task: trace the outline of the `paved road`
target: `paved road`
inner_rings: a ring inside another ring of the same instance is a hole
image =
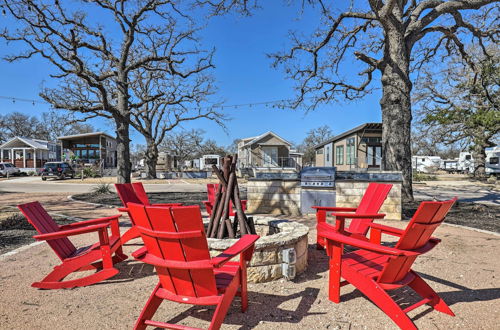
[[[464,181],[456,181],[454,182],[428,182],[427,184],[423,185],[418,184],[414,186],[414,197],[417,199],[427,199],[427,200],[435,198],[439,200],[448,199],[458,196],[459,201],[468,202],[474,202],[489,205],[496,205],[500,206],[500,192],[497,188],[496,190],[491,186]]]
[[[38,193],[42,192],[53,193],[63,193],[74,194],[90,192],[95,185],[96,184],[82,184],[66,183],[46,181],[42,181],[40,177],[22,177],[3,181],[0,181],[0,192],[25,192]],[[178,184],[145,184],[146,191],[151,192],[206,192],[206,185],[202,184],[192,184],[180,183]]]

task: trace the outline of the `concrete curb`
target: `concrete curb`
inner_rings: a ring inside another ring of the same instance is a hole
[[[466,226],[454,224],[444,222],[443,224],[449,226],[464,229],[466,229],[482,233],[489,234],[495,236],[500,237],[500,233],[484,230]]]

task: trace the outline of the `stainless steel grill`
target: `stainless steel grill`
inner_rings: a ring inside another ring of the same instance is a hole
[[[335,188],[335,183],[336,167],[306,167],[301,172],[301,187],[316,188]]]

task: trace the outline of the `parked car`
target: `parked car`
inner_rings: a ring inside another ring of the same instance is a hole
[[[41,173],[42,180],[46,181],[47,177],[55,177],[59,179],[64,179],[67,177],[74,178],[75,174],[74,170],[68,163],[64,162],[48,162],[44,164],[44,167]]]
[[[4,176],[10,175],[8,176],[20,175],[20,169],[16,167],[11,163],[5,162],[0,162],[0,176]]]

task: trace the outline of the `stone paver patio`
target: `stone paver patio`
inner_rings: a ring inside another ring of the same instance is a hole
[[[0,329],[52,329],[56,327],[63,329],[131,329],[157,280],[152,268],[130,259],[118,265],[121,273],[109,281],[97,285],[69,290],[38,290],[30,287],[31,283],[43,277],[59,261],[46,244],[40,244],[13,255],[0,257]],[[443,240],[435,249],[417,260],[414,269],[421,273],[450,306],[457,316],[453,317],[433,311],[427,306],[420,307],[409,314],[420,329],[495,329],[500,323],[500,264],[497,259],[500,252],[500,236],[444,225],[437,230],[435,235]],[[239,310],[239,301],[237,297],[224,322],[223,329],[396,329],[395,325],[386,315],[350,286],[342,288],[342,304],[334,304],[327,299],[327,258],[323,252],[315,250],[313,246],[315,232],[313,228],[309,235],[309,266],[306,272],[291,282],[282,280],[266,283],[249,285],[249,310],[243,315]],[[11,205],[38,199],[50,211],[85,218],[101,217],[117,213],[115,209],[94,206],[68,201],[65,194],[0,194],[0,205]],[[205,328],[212,314],[210,309],[164,302],[154,319]],[[90,234],[74,240],[76,244],[86,245],[97,240],[97,234]],[[125,253],[129,254],[140,246],[137,240],[125,246]],[[414,298],[407,292],[395,291],[403,303]],[[304,217],[299,220],[312,228],[314,223],[312,217]],[[405,222],[383,222],[398,227],[403,227]]]

